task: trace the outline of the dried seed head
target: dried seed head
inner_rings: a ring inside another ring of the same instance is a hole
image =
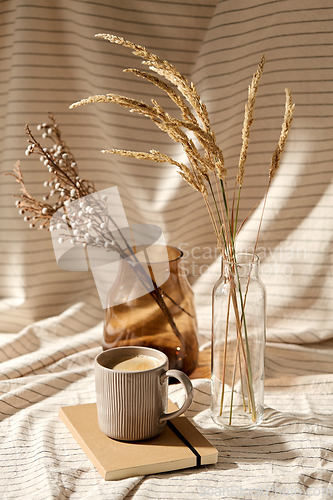
[[[220,159],[217,159],[215,162],[215,168],[218,176],[221,180],[225,180],[226,179],[227,171]]]
[[[290,89],[286,88],[285,91],[286,95],[285,112],[284,119],[283,123],[278,144],[274,152],[271,160],[271,164],[269,174],[269,182],[273,179],[279,167],[279,163],[281,155],[284,150],[289,131],[291,127],[291,123],[293,118],[293,114],[295,106],[292,102],[292,94]]]
[[[256,98],[260,77],[262,76],[263,70],[265,63],[265,55],[263,55],[259,64],[256,72],[253,76],[251,84],[248,90],[248,100],[245,106],[245,110],[243,126],[242,133],[242,144],[239,161],[239,165],[237,179],[237,183],[241,186],[243,182],[245,171],[245,166],[249,144],[250,132],[250,128],[254,121],[253,115]]]

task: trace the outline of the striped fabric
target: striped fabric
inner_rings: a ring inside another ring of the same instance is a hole
[[[332,276],[333,192],[332,188],[333,90],[333,6],[331,0],[219,0],[66,0],[0,0],[0,164],[1,172],[8,172],[20,158],[28,189],[41,200],[48,171],[34,156],[23,156],[27,144],[23,126],[28,122],[37,137],[36,125],[47,121],[48,110],[55,114],[64,138],[74,153],[83,178],[94,180],[97,190],[117,185],[130,223],[151,223],[161,225],[168,244],[181,248],[196,296],[201,344],[209,340],[211,291],[220,267],[209,217],[200,195],[184,183],[173,167],[100,154],[101,149],[120,148],[146,151],[157,149],[185,162],[183,151],[148,121],[113,105],[101,104],[68,110],[71,103],[94,94],[114,92],[148,101],[154,96],[169,113],[174,109],[166,96],[143,81],[121,70],[142,65],[128,50],[94,38],[95,33],[112,33],[138,43],[170,61],[196,85],[210,113],[213,128],[224,153],[231,188],[237,171],[244,107],[251,78],[263,53],[267,61],[259,89],[240,209],[241,220],[260,202],[240,233],[239,248],[249,250],[255,242],[271,156],[278,139],[284,111],[284,88],[291,87],[297,107],[287,148],[269,194],[259,245],[262,278],[268,290],[265,423],[255,430],[239,433],[222,433],[209,418],[209,380],[195,380],[195,401],[187,414],[219,451],[218,466],[109,483],[104,483],[57,416],[60,406],[94,402],[93,358],[100,350],[103,313],[91,273],[62,271],[56,264],[49,233],[30,229],[16,209],[12,195],[20,191],[11,177],[1,177],[0,190],[0,418],[0,499],[53,499],[258,498],[331,498],[333,494],[332,473],[333,430],[332,410],[333,378],[333,295]],[[170,399],[181,403],[182,392],[173,386]]]

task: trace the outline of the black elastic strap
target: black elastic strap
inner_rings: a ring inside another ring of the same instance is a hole
[[[191,444],[182,434],[174,425],[170,420],[169,421],[168,419],[167,424],[172,430],[192,452],[196,457],[196,466],[201,466],[201,456],[198,452]]]

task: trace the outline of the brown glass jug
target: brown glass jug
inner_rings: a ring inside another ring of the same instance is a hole
[[[162,285],[147,293],[137,298],[106,308],[104,325],[103,344],[103,349],[129,345],[153,347],[163,352],[169,357],[170,368],[182,370],[188,375],[192,373],[197,366],[198,355],[197,325],[194,299],[194,295],[181,264],[182,253],[179,249],[167,246],[168,262],[154,262],[154,271],[158,265],[165,269],[169,265],[170,274],[168,278]],[[130,281],[126,275],[129,267],[121,263],[117,279],[112,288],[110,294],[118,293],[116,289],[125,287]],[[148,266],[149,271],[152,276],[152,267]]]

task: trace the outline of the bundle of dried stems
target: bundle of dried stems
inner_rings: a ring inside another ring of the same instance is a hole
[[[119,37],[107,34],[95,35],[112,43],[121,45],[132,50],[133,54],[143,59],[143,64],[148,66],[154,74],[132,68],[124,70],[146,80],[165,92],[180,110],[181,119],[174,118],[153,98],[150,104],[118,94],[95,95],[72,104],[71,108],[93,103],[114,103],[149,118],[158,128],[167,133],[172,140],[181,145],[188,159],[188,165],[176,161],[172,158],[158,151],[142,152],[112,149],[102,152],[157,162],[168,162],[177,167],[177,171],[188,184],[201,193],[207,208],[217,240],[217,245],[224,259],[230,263],[230,291],[237,327],[237,344],[243,357],[249,398],[249,409],[252,414],[252,419],[256,420],[254,394],[252,384],[251,362],[247,336],[245,310],[247,290],[241,290],[236,257],[235,240],[246,219],[239,225],[238,220],[241,191],[243,183],[250,136],[250,130],[254,120],[253,115],[259,81],[262,75],[265,63],[265,56],[263,56],[249,86],[242,132],[242,143],[236,180],[234,189],[232,207],[229,202],[226,176],[227,172],[222,151],[216,143],[216,139],[211,127],[208,112],[198,93],[194,84],[189,82],[170,62],[163,60],[143,47]],[[281,155],[284,150],[293,115],[294,108],[290,89],[285,89],[286,96],[285,113],[280,137],[272,158],[268,178],[268,182],[253,255],[254,259],[257,246],[268,192],[272,181],[278,169]],[[223,392],[222,390],[221,411],[223,407]],[[189,133],[195,136],[195,141],[190,138]],[[179,90],[178,94],[170,83]],[[231,282],[236,275],[236,283]],[[215,182],[216,192],[213,188]]]

